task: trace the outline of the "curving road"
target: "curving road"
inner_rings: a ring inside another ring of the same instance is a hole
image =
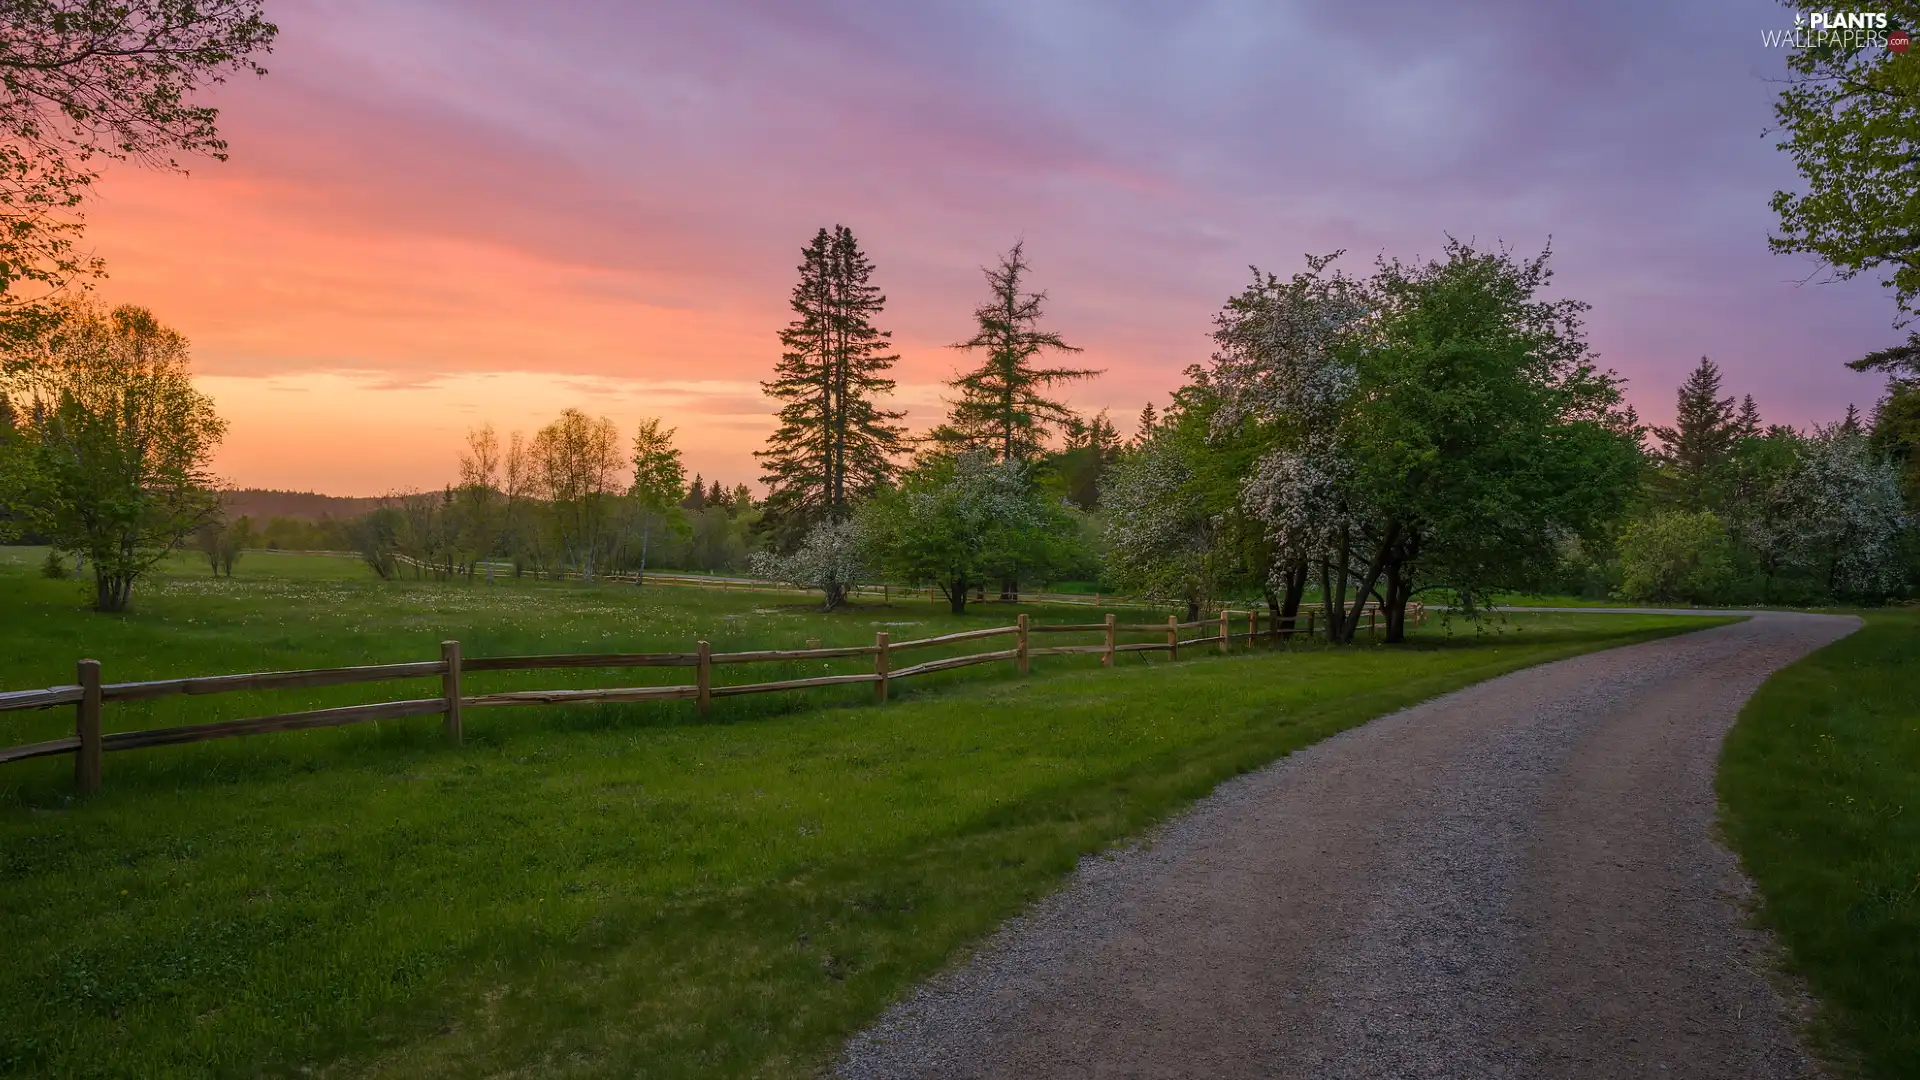
[[[969,963],[922,988],[848,1045],[837,1072],[845,1078],[1143,1077],[1780,1078],[1818,1075],[1795,1035],[1803,1005],[1769,978],[1769,944],[1745,924],[1746,878],[1715,836],[1714,770],[1720,744],[1742,704],[1770,673],[1857,628],[1853,617],[1760,613],[1739,623],[1523,670],[1373,721],[1227,784],[1137,848],[1086,861],[1068,887],[1004,929]]]

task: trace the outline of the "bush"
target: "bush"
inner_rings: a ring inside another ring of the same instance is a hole
[[[1730,544],[1724,523],[1713,512],[1661,511],[1629,525],[1621,537],[1618,550],[1621,579],[1618,592],[1622,598],[1636,601],[1708,603],[1718,599],[1731,580]]]
[[[65,580],[69,575],[69,570],[59,551],[51,548],[41,566],[41,573],[43,577],[56,580]]]

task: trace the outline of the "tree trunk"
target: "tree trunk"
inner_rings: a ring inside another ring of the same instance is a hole
[[[96,599],[95,610],[103,612],[115,613],[125,611],[128,605],[132,581],[128,575],[116,573],[110,574],[100,572],[96,561]]]
[[[1387,566],[1385,572],[1386,590],[1382,606],[1385,619],[1385,642],[1389,644],[1402,643],[1405,637],[1405,615],[1410,583],[1403,578],[1404,565],[1397,560]]]
[[[1275,628],[1288,632],[1295,629],[1299,612],[1303,601],[1308,572],[1307,562],[1303,559],[1291,565],[1287,571],[1281,608],[1275,614]]]
[[[949,583],[944,589],[949,600],[951,614],[958,615],[964,614],[970,584],[963,579]]]
[[[1198,621],[1200,616],[1200,605],[1197,598],[1189,596],[1186,601],[1186,613],[1184,621],[1189,623]]]

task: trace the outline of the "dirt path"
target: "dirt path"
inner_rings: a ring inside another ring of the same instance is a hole
[[[1001,932],[970,964],[924,987],[850,1044],[837,1071],[847,1078],[964,1077],[1625,1077],[1772,1078],[1812,1074],[1795,1034],[1794,1009],[1768,981],[1766,943],[1746,928],[1741,906],[1749,886],[1715,836],[1714,769],[1720,743],[1742,704],[1769,673],[1858,627],[1856,618],[1763,614],[1745,622],[1520,671],[1369,723],[1228,784],[1154,836],[1149,846],[1086,862],[1070,886]]]

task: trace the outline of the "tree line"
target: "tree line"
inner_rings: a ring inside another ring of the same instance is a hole
[[[1854,413],[1806,430],[1765,424],[1750,397],[1736,407],[1708,360],[1683,385],[1673,428],[1643,426],[1586,344],[1581,303],[1549,297],[1549,260],[1450,242],[1437,259],[1382,260],[1352,276],[1327,254],[1286,278],[1258,271],[1217,313],[1209,357],[1124,440],[1105,415],[1079,416],[1059,388],[1099,376],[1052,327],[1019,243],[989,268],[943,420],[915,436],[888,405],[894,353],[875,267],[848,227],[821,228],[803,250],[769,393],[779,424],[759,456],[764,494],[686,479],[670,428],[648,419],[627,440],[610,421],[572,409],[530,435],[469,432],[456,481],[435,492],[406,492],[350,522],[225,522],[209,461],[225,424],[189,379],[187,341],[139,306],[99,307],[85,293],[103,268],[74,247],[100,160],[179,168],[175,155],[225,156],[215,110],[192,99],[233,73],[256,73],[277,32],[254,0],[225,3],[51,0],[7,10],[0,65],[0,537],[41,539],[90,568],[95,606],[123,610],[137,580],[171,550],[192,541],[216,573],[230,573],[248,544],[352,546],[378,574],[474,579],[482,570],[585,577],[658,566],[745,569],[818,588],[832,609],[856,582],[877,578],[935,585],[958,611],[975,595],[1017,596],[1023,585],[1076,578],[1201,610],[1228,599],[1263,598],[1283,624],[1311,600],[1326,606],[1333,638],[1350,639],[1368,601],[1381,603],[1396,641],[1411,597],[1438,594],[1471,611],[1512,590],[1554,590],[1659,602],[1875,602],[1908,593],[1914,584],[1920,355],[1911,341],[1853,362],[1890,380],[1870,419]],[[1905,215],[1919,172],[1890,167],[1911,157],[1915,89],[1891,53],[1827,48],[1797,52],[1775,110],[1806,192],[1776,194],[1777,251],[1814,253],[1842,276],[1884,270],[1904,326],[1920,279]]]
[[[765,494],[687,474],[672,428],[651,417],[624,436],[609,419],[571,408],[532,434],[468,431],[454,480],[437,491],[396,493],[368,514],[315,526],[224,520],[209,460],[225,426],[188,377],[186,340],[142,309],[64,300],[51,326],[14,349],[0,402],[0,505],[15,536],[35,535],[92,567],[97,608],[123,610],[136,580],[170,550],[191,541],[216,574],[229,574],[248,545],[349,547],[381,578],[576,577],[586,581],[661,568],[747,571],[817,589],[832,610],[860,583],[880,580],[935,587],[959,613],[973,597],[1017,598],[1022,587],[1073,580],[1183,607],[1191,618],[1227,602],[1263,601],[1284,627],[1310,602],[1324,609],[1331,638],[1351,641],[1370,602],[1385,611],[1387,640],[1401,640],[1411,599],[1435,597],[1472,612],[1516,590],[1667,603],[1876,603],[1909,593],[1920,569],[1920,380],[1896,374],[1870,418],[1855,414],[1805,430],[1763,424],[1757,403],[1722,394],[1720,369],[1705,358],[1680,389],[1673,427],[1643,426],[1585,340],[1583,303],[1550,297],[1550,252],[1526,258],[1451,240],[1437,259],[1379,259],[1360,276],[1321,255],[1287,278],[1259,270],[1215,315],[1208,360],[1192,365],[1164,409],[1148,405],[1128,438],[1103,413],[1081,416],[1055,390],[1101,373],[1054,359],[1080,352],[1052,327],[1020,243],[989,267],[942,421],[912,435],[887,403],[893,354],[874,266],[848,228],[821,229],[803,253],[769,393],[779,421],[759,455]]]

